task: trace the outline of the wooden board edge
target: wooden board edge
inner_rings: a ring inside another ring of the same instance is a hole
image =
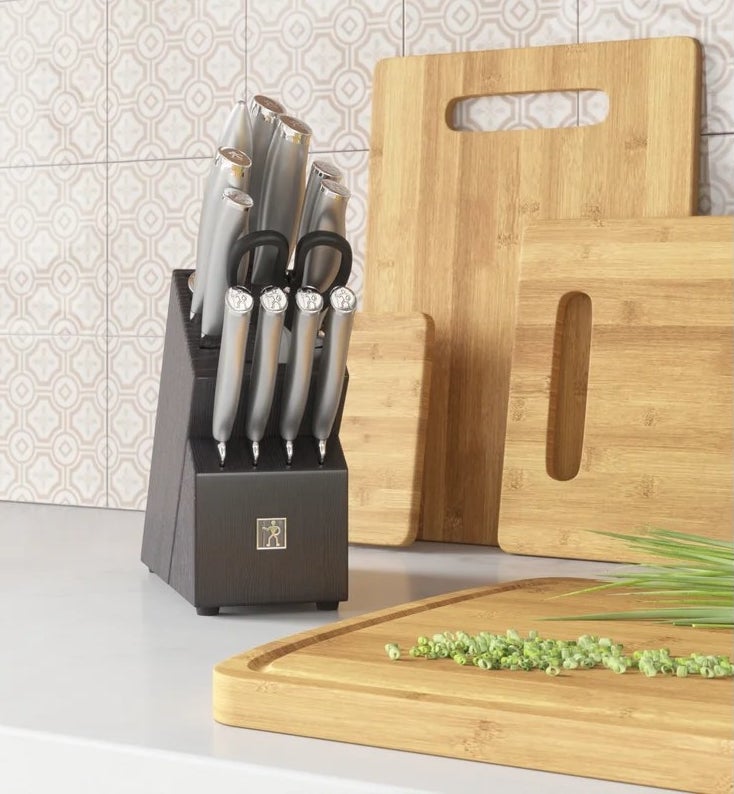
[[[423,475],[425,467],[426,432],[429,416],[431,383],[435,337],[435,324],[430,314],[423,312],[416,311],[405,313],[386,312],[386,316],[408,316],[424,319],[423,335],[424,356],[422,360],[421,387],[418,399],[422,410],[418,421],[413,480],[413,501],[409,511],[407,520],[400,534],[394,531],[395,525],[391,525],[391,533],[385,538],[378,533],[348,529],[349,544],[395,547],[406,547],[414,543],[419,533],[422,514]]]

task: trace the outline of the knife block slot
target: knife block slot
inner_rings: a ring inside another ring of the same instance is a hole
[[[244,427],[244,409],[250,376],[251,345],[247,353],[242,394],[224,468],[220,468],[211,423],[219,350],[200,348],[200,321],[189,321],[191,298],[187,285],[189,270],[173,272],[141,558],[150,569],[194,605],[200,614],[216,614],[220,608],[277,603],[315,602],[321,609],[333,609],[348,596],[347,466],[338,437],[348,378],[345,373],[342,397],[323,465],[319,465],[315,441],[306,434],[311,423],[312,406],[309,398],[291,466],[287,466],[277,426],[286,364],[279,364],[272,410],[260,449],[259,466],[253,467]],[[316,350],[311,394],[321,358]]]

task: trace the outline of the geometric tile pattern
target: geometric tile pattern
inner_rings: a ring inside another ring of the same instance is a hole
[[[390,56],[676,35],[696,36],[704,45],[704,105],[699,211],[708,214],[734,213],[734,0],[306,0],[159,0],[20,0],[0,0],[0,498],[144,509],[171,270],[193,265],[203,184],[222,122],[237,97],[261,93],[273,96],[312,127],[311,155],[337,163],[351,192],[345,227],[354,252],[352,286],[360,296],[369,273],[365,250],[372,73],[377,60]],[[598,123],[608,112],[604,93],[587,91],[476,98],[460,102],[453,122],[458,129],[504,129]]]
[[[198,222],[205,178],[211,167],[211,158],[167,161],[155,160],[126,163],[112,163],[109,167],[109,327],[110,335],[160,336],[164,334],[172,269],[194,267]]]
[[[704,109],[702,132],[734,132],[734,6],[730,0],[628,0],[624,3],[617,0],[579,0],[579,34],[581,42],[673,36],[690,36],[702,42],[704,53]]]
[[[734,133],[726,135],[711,135],[702,137],[700,175],[701,181],[699,195],[699,213],[710,215],[734,215]]]
[[[372,73],[377,60],[398,55],[402,52],[403,23],[402,0],[318,0],[259,0],[249,8],[247,35],[247,88],[249,93],[262,93],[279,99],[291,115],[303,118],[313,128],[312,152],[353,149],[367,149],[369,145]]]
[[[106,384],[105,339],[96,337],[15,335],[0,337],[0,491],[2,499],[102,506],[106,505]]]
[[[106,266],[105,237],[105,165],[64,165],[47,167],[16,167],[0,169],[0,333],[69,335],[74,334],[104,335],[106,318],[105,295]]]
[[[245,90],[245,4],[220,0],[156,0],[124,0],[109,3],[110,44],[109,65],[109,160],[213,156],[214,142],[229,110]]]
[[[144,509],[146,501],[163,347],[163,339],[159,337],[118,338],[110,338],[108,358],[109,366],[108,411],[109,440],[108,445],[108,506],[118,508]]]
[[[32,2],[4,3],[0,5],[0,166],[44,163],[77,163],[103,160],[105,155],[105,71],[106,1],[102,0],[36,0]]]

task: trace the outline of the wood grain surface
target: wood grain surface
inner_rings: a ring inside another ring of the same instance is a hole
[[[693,213],[696,200],[700,103],[700,46],[690,38],[656,39],[394,58],[377,63],[373,94],[365,308],[372,311],[424,311],[434,319],[436,340],[426,453],[422,537],[426,539],[488,544],[497,543],[497,527],[521,234],[526,223],[539,218],[679,216]],[[458,99],[480,95],[582,89],[604,90],[609,96],[609,114],[602,124],[573,128],[476,132],[451,130],[452,108]]]
[[[515,553],[609,560],[640,560],[626,546],[589,530],[640,533],[652,526],[724,539],[732,538],[733,495],[734,315],[734,220],[730,217],[694,217],[690,218],[604,221],[543,221],[525,230],[505,451],[499,537],[501,548]],[[582,296],[585,315],[562,312],[564,305],[579,305]]]
[[[349,474],[349,541],[356,543],[400,546],[409,544],[415,539],[419,525],[422,481],[430,384],[433,326],[431,319],[421,313],[379,314],[359,312],[356,316],[348,355],[349,383],[340,432],[340,438],[347,462]]]
[[[510,627],[524,633],[535,627],[543,636],[572,639],[587,633],[611,637],[629,649],[668,647],[674,656],[702,652],[730,654],[732,632],[628,623],[540,622],[540,618],[608,609],[610,596],[597,592],[560,599],[552,597],[592,584],[579,579],[539,579],[463,591],[406,604],[274,642],[216,665],[213,677],[214,719],[229,725],[315,737],[710,794],[731,794],[734,741],[731,708],[734,686],[731,680],[669,677],[648,678],[634,671],[619,675],[606,670],[566,671],[553,678],[542,672],[483,671],[474,667],[460,667],[450,660],[430,661],[405,656],[395,663],[385,656],[384,643],[396,642],[407,649],[419,635],[452,630],[505,632]]]

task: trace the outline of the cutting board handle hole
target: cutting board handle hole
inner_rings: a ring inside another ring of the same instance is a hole
[[[566,481],[576,477],[581,465],[585,424],[592,323],[592,301],[586,293],[575,291],[562,296],[558,305],[555,323],[546,447],[546,467],[548,475],[555,480]]]
[[[609,95],[602,90],[580,90],[576,91],[554,91],[474,96],[455,99],[448,103],[446,114],[447,125],[453,130],[475,132],[582,127],[601,124],[607,118],[609,109]]]

